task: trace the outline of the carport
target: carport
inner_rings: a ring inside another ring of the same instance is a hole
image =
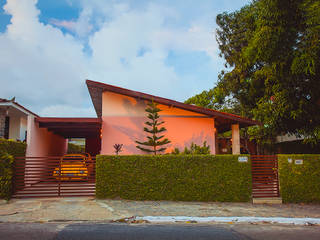
[[[43,128],[52,133],[59,136],[63,137],[64,139],[73,138],[86,138],[86,147],[85,145],[86,152],[90,153],[93,156],[99,154],[101,146],[100,132],[101,130],[101,118],[49,118],[39,117],[34,120],[39,126],[39,128]]]
[[[101,143],[100,135],[101,127],[101,118],[51,118],[37,117],[35,118],[31,116],[28,120],[27,151],[25,157],[15,159],[14,193],[13,197],[21,198],[26,197],[60,197],[83,196],[91,196],[95,194],[95,156],[100,153]],[[61,170],[65,163],[61,158],[67,152],[68,142],[68,138],[86,138],[86,143],[85,150],[92,155],[92,159],[78,160],[72,165],[68,165],[67,170]],[[84,164],[81,169],[88,167],[86,176],[78,179],[75,174],[80,171],[79,162]],[[65,175],[60,175],[64,171],[70,177],[67,181]],[[89,163],[92,170],[89,171]],[[58,175],[53,174],[58,171]]]

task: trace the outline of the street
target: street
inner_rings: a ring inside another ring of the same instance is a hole
[[[65,223],[0,223],[0,240],[16,240],[20,239],[27,240],[35,239],[43,240],[56,240],[71,239],[82,240],[87,239],[126,240],[141,240],[145,239],[158,240],[158,239],[167,240],[171,239],[180,240],[198,239],[203,240],[209,239],[234,240],[250,239],[251,240],[276,240],[274,239],[295,240],[302,239],[315,240],[320,238],[320,226],[303,226],[283,225],[261,224],[254,225],[250,224],[209,224],[211,225],[191,224],[135,224],[109,223]]]

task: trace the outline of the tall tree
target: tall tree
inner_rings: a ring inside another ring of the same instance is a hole
[[[165,127],[158,127],[164,123],[164,121],[159,121],[160,116],[158,114],[161,110],[158,108],[156,103],[152,101],[153,102],[151,102],[147,104],[147,108],[145,110],[147,114],[147,119],[151,120],[144,123],[148,126],[143,129],[146,133],[150,135],[151,136],[146,136],[148,140],[144,142],[136,141],[139,145],[135,147],[145,152],[152,153],[155,155],[160,152],[166,151],[166,147],[161,147],[171,142],[166,138],[163,139],[164,135],[159,136],[158,134],[162,133],[167,130],[166,129]],[[146,146],[150,148],[148,148],[142,147]],[[162,148],[157,148],[160,147]]]
[[[225,58],[226,70],[221,72],[218,82],[213,91],[216,98],[223,103],[232,99],[236,106],[240,106],[240,113],[249,117],[253,117],[265,124],[260,130],[264,135],[274,136],[283,133],[290,133],[309,137],[315,140],[320,140],[320,0],[257,0],[237,11],[219,14],[216,19],[218,25],[217,38],[221,56]]]

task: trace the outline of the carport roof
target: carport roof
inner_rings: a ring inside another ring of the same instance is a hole
[[[34,120],[39,123],[39,128],[46,128],[51,131],[66,138],[83,138],[96,137],[100,135],[101,123],[101,118],[65,118],[43,117],[38,117]]]
[[[111,85],[90,80],[86,80],[86,83],[94,106],[98,117],[101,117],[102,113],[102,94],[104,91],[108,91],[135,98],[143,100],[152,101],[152,100],[160,104],[166,105],[194,112],[202,114],[215,119],[216,127],[220,133],[229,130],[230,130],[231,124],[235,124],[237,123],[242,127],[246,127],[256,125],[262,124],[258,121],[257,121],[232,114],[218,111],[184,103],[152,95],[123,88]]]

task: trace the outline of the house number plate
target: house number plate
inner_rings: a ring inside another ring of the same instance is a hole
[[[248,157],[238,157],[238,162],[248,162]]]

